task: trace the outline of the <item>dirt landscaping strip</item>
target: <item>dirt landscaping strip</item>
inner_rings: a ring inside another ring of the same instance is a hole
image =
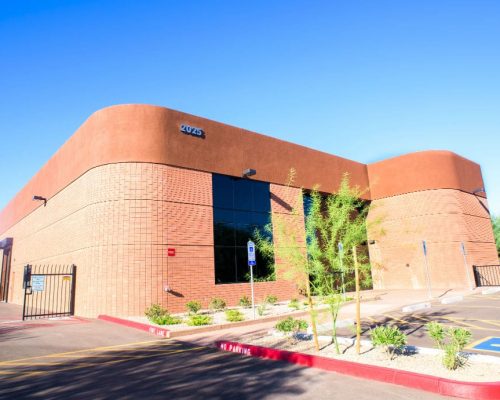
[[[280,320],[289,316],[300,317],[308,315],[308,310],[296,311],[263,317],[253,320],[246,320],[238,322],[227,322],[201,326],[171,325],[166,325],[162,326],[151,323],[140,322],[136,320],[120,318],[106,315],[99,315],[98,319],[145,331],[157,336],[168,338],[176,338],[199,333],[210,332],[238,327],[248,326],[271,322]],[[327,308],[318,310],[320,312],[327,312]],[[140,321],[147,321],[147,319],[141,317]]]
[[[281,361],[328,371],[332,371],[348,375],[395,384],[448,396],[453,396],[461,398],[479,400],[498,400],[500,396],[500,382],[467,382],[449,379],[407,371],[350,361],[341,360],[315,355],[296,352],[230,341],[217,341],[215,346],[219,349],[249,356]]]

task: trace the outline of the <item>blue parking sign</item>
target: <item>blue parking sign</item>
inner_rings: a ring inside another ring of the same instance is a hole
[[[249,240],[247,244],[248,260],[248,265],[250,266],[254,266],[256,265],[255,250],[255,244],[251,241]]]

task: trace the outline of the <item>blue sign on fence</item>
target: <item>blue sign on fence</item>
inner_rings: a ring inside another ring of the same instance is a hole
[[[31,285],[32,289],[32,291],[44,291],[45,287],[45,276],[43,275],[32,275]]]
[[[477,343],[472,347],[470,348],[477,350],[489,351],[494,352],[500,352],[500,337],[488,337],[483,340]]]

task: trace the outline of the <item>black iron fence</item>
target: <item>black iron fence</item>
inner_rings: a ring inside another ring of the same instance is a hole
[[[475,278],[476,286],[500,286],[500,265],[483,265],[481,266],[473,266],[474,274]]]
[[[30,318],[39,318],[56,317],[74,315],[76,272],[76,265],[26,265],[24,271],[23,289],[24,287],[23,320]]]

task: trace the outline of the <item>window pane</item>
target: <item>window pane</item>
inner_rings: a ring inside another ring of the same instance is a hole
[[[253,181],[253,210],[263,212],[270,212],[270,188],[269,183]]]
[[[248,260],[247,249],[246,247],[236,247],[237,277],[238,282],[248,282],[249,280],[248,276],[249,272]]]
[[[305,216],[309,215],[311,208],[312,203],[312,199],[309,193],[304,193],[303,196],[303,204],[304,216]]]
[[[233,181],[231,177],[223,176],[225,175],[212,174],[213,196],[213,207],[233,209]]]
[[[220,247],[216,246],[214,249],[215,265],[215,283],[230,283],[235,282],[236,277],[235,264],[235,251],[234,247]]]
[[[274,260],[265,258],[258,252],[256,252],[256,261],[257,265],[254,269],[254,273],[256,278],[259,279],[271,278],[271,275],[273,271],[274,267],[273,262],[274,264]],[[271,279],[274,280],[276,279]]]
[[[247,179],[234,179],[234,208],[241,210],[252,210],[252,187],[255,182]]]
[[[236,224],[235,229],[235,237],[236,235],[235,244],[237,246],[246,246],[248,241],[252,238],[252,226],[248,224]]]
[[[235,223],[246,224],[251,224],[253,221],[253,213],[249,211],[234,211],[234,221]]]
[[[252,214],[252,223],[256,225],[265,225],[269,223],[270,221],[271,215],[268,213],[257,213],[257,212]]]
[[[213,213],[214,223],[219,223],[221,222],[232,223],[234,219],[233,213],[234,214],[233,210],[224,209],[214,208]]]
[[[265,237],[272,238],[272,234],[265,232],[264,226],[270,222],[270,211],[271,207],[270,200],[269,184],[252,180],[215,174],[212,174],[213,192],[214,251],[216,283],[248,282],[249,278],[249,270],[247,256],[247,243],[249,239],[255,240],[254,233],[256,229]],[[269,273],[268,263],[257,252],[257,266],[254,270],[256,277],[266,277]]]
[[[234,224],[226,223],[216,223],[214,226],[214,245],[223,245],[234,246],[235,242]]]

